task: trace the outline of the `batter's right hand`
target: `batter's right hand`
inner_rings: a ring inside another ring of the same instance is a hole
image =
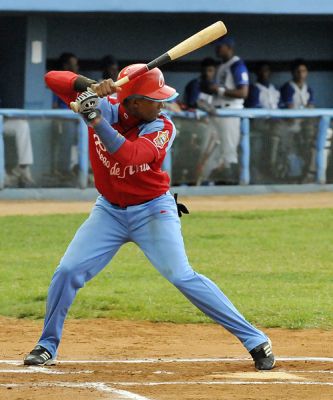
[[[111,79],[106,79],[108,80],[103,80],[103,81],[99,83],[93,84],[90,86],[93,91],[100,97],[104,97],[108,95],[111,95],[121,89],[117,87],[114,85],[114,81]]]

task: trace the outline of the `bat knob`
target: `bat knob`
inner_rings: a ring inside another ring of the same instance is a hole
[[[71,110],[75,112],[76,113],[80,112],[79,111],[79,104],[78,106],[77,102],[73,101],[74,102],[70,102],[70,106]]]

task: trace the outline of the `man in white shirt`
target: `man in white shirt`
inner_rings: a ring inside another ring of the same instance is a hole
[[[253,119],[251,123],[251,181],[254,183],[269,183],[271,179],[271,175],[275,176],[276,165],[277,145],[280,142],[278,132],[279,121],[272,119]],[[245,102],[245,107],[250,108],[277,109],[280,101],[280,92],[271,82],[271,68],[268,62],[264,61],[257,64],[255,70],[257,81],[251,84],[249,90],[249,95]]]
[[[317,128],[314,119],[294,119],[288,122],[287,129],[283,130],[288,134],[288,139],[291,144],[289,147],[289,175],[294,175],[298,172],[303,183],[312,182],[315,180],[316,168],[316,144]],[[292,79],[284,84],[281,88],[281,107],[291,109],[313,108],[315,105],[313,91],[307,83],[308,69],[306,62],[302,59],[296,59],[292,64],[291,69]],[[328,157],[330,152],[332,133],[332,128],[327,131],[325,148],[324,167],[326,171]]]
[[[243,60],[235,54],[234,48],[235,44],[234,40],[230,36],[226,36],[216,41],[216,55],[222,60],[222,64],[218,67],[216,77],[217,83],[211,85],[211,89],[214,94],[214,98],[213,103],[216,109],[230,108],[235,109],[242,109],[244,106],[244,99],[248,96],[249,83],[248,70]],[[240,139],[240,118],[215,118],[215,119],[220,139],[220,144],[217,149],[219,154],[216,155],[215,162],[215,167],[210,177],[217,183],[238,183],[238,147]]]

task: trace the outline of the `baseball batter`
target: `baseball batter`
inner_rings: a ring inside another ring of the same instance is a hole
[[[105,267],[124,243],[133,242],[138,245],[157,270],[187,297],[198,308],[237,337],[251,354],[255,362],[255,367],[260,370],[272,369],[275,362],[270,343],[266,335],[248,322],[214,283],[204,276],[195,272],[189,263],[184,247],[177,204],[169,191],[169,177],[160,167],[174,140],[176,133],[174,124],[161,110],[164,102],[174,100],[178,95],[175,89],[166,85],[161,71],[156,68],[130,81],[117,91],[111,79],[98,83],[69,71],[51,71],[46,76],[46,84],[68,104],[76,99],[80,106],[80,113],[89,126],[89,151],[96,187],[100,194],[89,217],[78,230],[55,271],[48,293],[47,306],[43,332],[35,348],[24,359],[25,365],[47,365],[54,364],[65,318],[78,290]],[[121,70],[119,79],[140,68],[141,64],[135,64]],[[96,93],[89,92],[87,88],[92,88]]]

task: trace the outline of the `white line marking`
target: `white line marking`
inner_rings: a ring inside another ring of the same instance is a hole
[[[250,358],[192,358],[172,359],[164,358],[148,358],[146,359],[135,359],[95,360],[81,360],[75,361],[65,360],[57,361],[61,364],[72,363],[81,363],[104,364],[122,363],[126,364],[147,363],[188,363],[223,362],[243,362],[254,361]],[[290,361],[306,361],[329,362],[333,362],[333,358],[313,357],[276,357],[277,361],[285,362]]]
[[[297,370],[295,371],[289,371],[287,372],[300,373],[311,373],[326,374],[324,373],[329,374],[333,374],[333,371],[323,370]]]
[[[249,358],[181,358],[177,359],[161,358],[147,358],[145,359],[125,359],[103,360],[63,360],[55,361],[59,364],[113,364],[120,363],[129,364],[152,363],[191,363],[193,362],[198,363],[221,362],[248,362],[253,360]],[[322,362],[333,363],[333,357],[276,357],[276,361],[282,362],[295,361],[307,361]],[[23,365],[23,362],[20,360],[0,360],[0,364]]]
[[[175,385],[273,385],[277,384],[290,385],[314,385],[333,386],[333,382],[299,381],[174,381],[169,381],[165,382],[111,382],[112,385],[127,386],[152,386]]]
[[[153,374],[163,374],[170,375],[175,374],[174,372],[166,371],[154,371]]]
[[[81,388],[94,389],[101,392],[109,393],[121,396],[122,397],[117,397],[117,400],[123,399],[138,400],[150,400],[149,398],[124,390],[119,389],[115,389],[101,382],[80,383],[64,382],[51,382],[49,383],[33,383],[17,384],[13,383],[5,384],[4,383],[0,384],[0,387],[55,387],[53,386],[72,388]]]
[[[0,369],[0,373],[27,374],[34,374],[36,373],[61,375],[76,374],[90,374],[94,372],[94,371],[89,370],[81,371],[63,371],[56,369],[58,370],[42,367],[35,366],[31,366],[27,368],[15,369]]]

